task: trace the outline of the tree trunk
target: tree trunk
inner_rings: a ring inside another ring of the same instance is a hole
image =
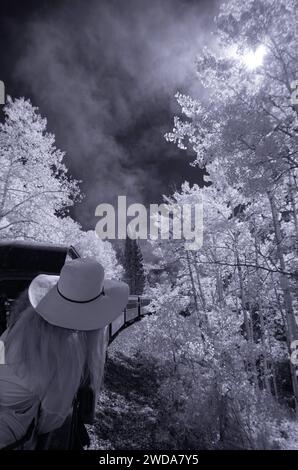
[[[195,285],[194,280],[192,269],[189,252],[186,249],[186,256],[189,273],[192,289],[193,296],[198,319],[200,328],[200,335],[204,345],[205,341],[205,339],[204,334],[202,330],[202,322],[201,320],[199,311],[197,294]]]
[[[289,192],[290,200],[293,212],[293,217],[295,229],[295,245],[296,253],[298,253],[298,222],[297,211],[294,194],[294,178],[290,173],[289,178]]]
[[[258,383],[256,364],[255,357],[253,349],[254,345],[252,324],[251,320],[248,316],[246,308],[246,302],[244,290],[244,285],[243,276],[238,253],[236,248],[236,262],[240,289],[241,301],[241,305],[244,318],[244,324],[248,343],[249,343],[250,352],[249,356],[249,365],[251,369],[251,374],[252,380],[257,389]]]
[[[195,286],[193,274],[191,264],[189,253],[186,249],[186,256],[188,269],[191,283],[193,296],[196,310],[198,318],[199,318],[199,312],[198,303],[197,294]]]
[[[286,324],[287,341],[289,350],[289,355],[291,355],[291,351],[290,346],[293,341],[298,339],[298,331],[294,313],[289,282],[286,274],[280,273],[280,283],[283,294],[284,305]],[[277,253],[279,260],[281,270],[284,272],[286,269],[282,245],[282,237],[280,223],[273,193],[268,191],[268,196],[271,209],[274,228],[276,243]],[[296,410],[297,415],[298,413],[298,388],[297,375],[298,369],[290,361],[291,374]]]
[[[206,301],[204,293],[202,288],[198,266],[197,260],[196,259],[194,254],[194,264],[196,275],[201,304],[203,312],[203,318],[204,324],[208,332],[209,332],[209,322],[207,314],[206,305]]]

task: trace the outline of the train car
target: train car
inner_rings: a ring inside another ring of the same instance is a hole
[[[59,273],[67,258],[72,259],[79,257],[79,255],[73,247],[69,247],[34,242],[30,243],[23,241],[0,241],[0,335],[6,327],[9,317],[9,309],[11,304],[30,283],[32,279],[40,273],[53,274],[59,274]]]

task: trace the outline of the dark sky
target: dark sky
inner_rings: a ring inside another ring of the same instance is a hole
[[[95,228],[94,212],[96,205],[102,202],[115,202],[118,195],[127,195],[129,202],[155,203],[161,201],[162,194],[169,194],[185,180],[201,183],[202,173],[188,165],[193,158],[165,141],[163,135],[173,127],[173,115],[179,111],[174,95],[177,90],[196,96],[202,91],[195,73],[194,57],[211,41],[210,33],[217,4],[215,0],[36,0],[0,0],[0,41],[1,80],[5,83],[7,95],[29,97],[48,120],[48,129],[56,135],[57,146],[66,152],[65,162],[74,177],[82,180],[81,187],[86,196],[83,202],[76,206],[73,215],[87,228]]]

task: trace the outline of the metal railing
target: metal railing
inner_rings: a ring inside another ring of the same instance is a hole
[[[150,313],[146,308],[150,302],[149,298],[141,296],[131,295],[128,302],[127,307],[123,310],[122,314],[109,324],[108,329],[108,336],[107,340],[109,345],[125,328],[130,326],[134,323],[141,320],[144,316]]]

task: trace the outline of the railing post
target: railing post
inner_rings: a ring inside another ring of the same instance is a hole
[[[109,343],[112,337],[112,323],[110,323],[109,326],[109,338],[108,341],[109,339]]]
[[[67,252],[72,259],[75,259],[80,258],[80,254],[79,253],[74,246],[70,245],[70,246],[67,251]]]
[[[127,312],[127,310],[128,309],[124,308],[124,325],[126,322],[127,314],[126,316]]]
[[[140,318],[141,314],[141,300],[139,295],[138,297],[138,315]]]

